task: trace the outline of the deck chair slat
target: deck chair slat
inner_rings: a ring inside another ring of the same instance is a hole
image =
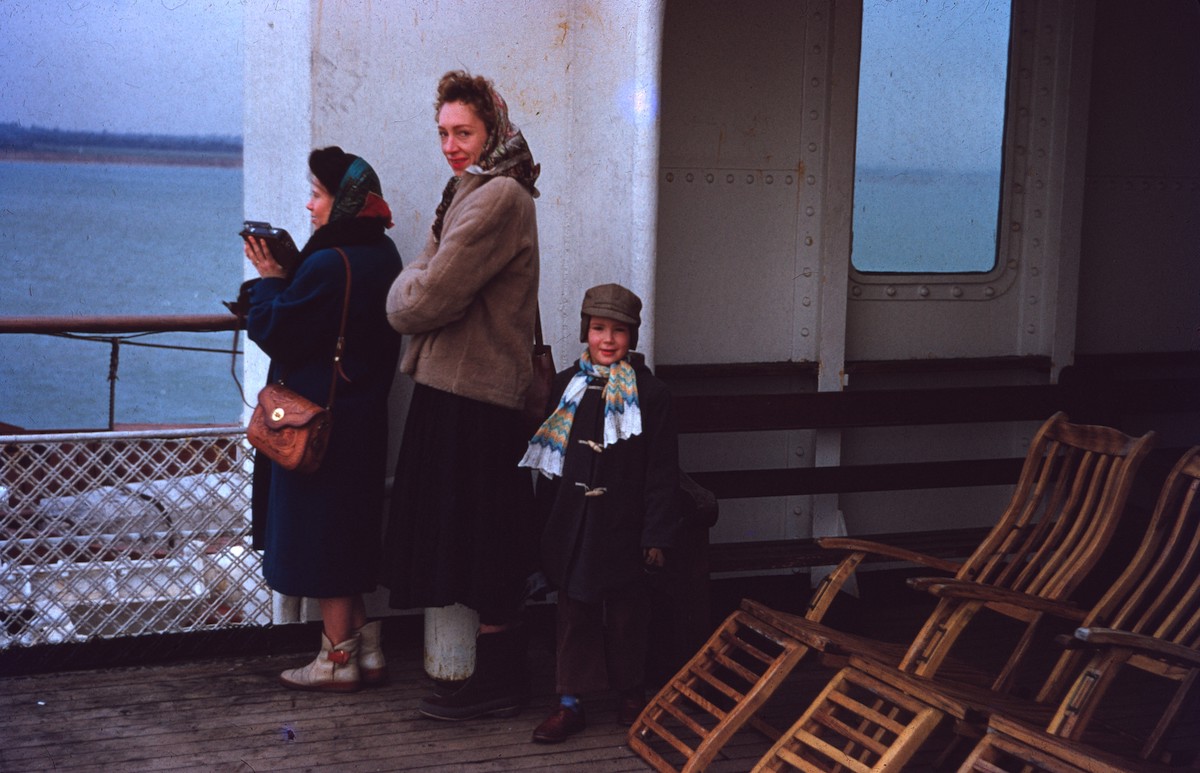
[[[847,710],[855,716],[875,725],[881,726],[894,734],[902,732],[904,725],[891,719],[859,701],[844,693],[834,692],[827,697],[827,701]],[[857,735],[857,731],[847,729],[853,738]],[[881,752],[885,747],[878,747],[877,751]],[[838,721],[833,716],[829,715],[833,721]]]
[[[736,636],[728,635],[724,638],[726,647],[714,651],[718,654],[725,655],[734,650],[747,654],[764,664],[769,664],[774,660],[774,656],[768,654],[744,639]],[[757,627],[745,626],[747,628],[765,636]],[[781,648],[787,646],[786,641],[775,641]],[[782,633],[777,636],[783,637]]]
[[[806,747],[823,754],[840,765],[858,773],[870,773],[871,768],[848,755],[843,751],[815,736],[805,731],[800,731],[793,738]],[[778,751],[794,758],[798,758],[785,747]]]
[[[676,751],[689,758],[694,754],[694,748],[689,746],[680,739],[667,728],[649,719],[647,725],[648,729],[652,729],[656,736],[664,740]]]
[[[753,682],[758,679],[760,675],[751,670],[741,663],[731,658],[729,654],[724,652],[715,654],[715,661],[723,667],[735,673],[747,682]],[[772,661],[768,660],[762,664],[769,666]]]
[[[887,744],[882,744],[867,734],[843,721],[826,709],[821,709],[813,713],[810,719],[810,723],[818,724],[832,731],[848,742],[847,746],[853,747],[855,746],[862,747],[871,752],[877,757],[882,755],[888,748]],[[801,734],[796,734],[797,738]]]
[[[692,715],[678,707],[678,705],[673,703],[668,703],[661,706],[665,713],[669,714],[684,726],[699,737],[703,737],[707,733],[707,728],[699,723]],[[709,713],[710,717],[719,721],[721,717],[719,713]]]
[[[724,718],[726,713],[699,694],[690,688],[680,688],[679,693],[687,698],[694,705],[719,720]],[[675,704],[667,703],[663,705],[673,705]]]
[[[824,769],[802,758],[785,748],[780,750],[779,755],[780,759],[797,769],[806,773],[825,773]]]
[[[744,693],[726,682],[710,670],[691,669],[691,674],[696,678],[688,684],[694,688],[698,682],[702,682],[716,689],[730,699],[737,701],[744,697]],[[758,675],[752,674],[743,677],[747,681],[753,682]],[[712,661],[728,668],[727,664],[721,658],[717,658]]]

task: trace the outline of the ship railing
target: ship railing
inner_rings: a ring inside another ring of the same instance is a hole
[[[115,412],[117,387],[122,347],[146,347],[207,352],[235,358],[242,353],[237,349],[237,332],[243,328],[243,319],[231,313],[218,314],[190,315],[29,316],[21,317],[0,317],[0,334],[19,334],[52,336],[105,344],[110,348],[108,375],[108,430],[117,429]],[[145,335],[167,333],[215,333],[224,331],[234,331],[233,347],[210,348],[146,342],[138,339]],[[0,416],[0,422],[8,417]],[[6,425],[0,424],[1,431]]]
[[[261,578],[259,557],[251,549],[249,486],[251,455],[241,426],[188,429],[8,435],[0,436],[0,617],[0,649],[165,633],[181,633],[266,625],[271,621],[272,600]]]
[[[153,634],[194,632],[267,625],[272,619],[272,598],[261,577],[259,557],[252,550],[249,493],[251,454],[241,425],[113,431],[106,431],[0,434],[0,650]],[[119,334],[135,331],[232,331],[240,327],[236,316],[0,318],[0,333],[112,335],[114,348],[124,343]]]

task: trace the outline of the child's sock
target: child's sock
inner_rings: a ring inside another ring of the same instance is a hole
[[[565,694],[560,697],[560,704],[577,713],[581,710],[581,704],[578,696]]]

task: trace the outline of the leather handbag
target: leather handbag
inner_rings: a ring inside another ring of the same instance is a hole
[[[549,402],[556,373],[551,346],[544,342],[539,306],[535,322],[535,335],[532,353],[532,379],[526,395],[522,414],[535,430],[546,418],[550,409]]]
[[[341,321],[333,358],[333,371],[327,404],[323,408],[285,386],[282,377],[278,383],[269,383],[258,393],[258,400],[247,428],[247,438],[251,445],[285,469],[306,473],[313,473],[319,468],[327,449],[333,423],[332,408],[339,376],[343,376],[340,363],[344,347],[351,286],[350,264],[346,253],[338,248],[346,269],[346,284]]]
[[[323,408],[278,382],[265,385],[258,395],[258,400],[247,429],[247,438],[252,445],[285,469],[308,473],[315,472],[319,467],[325,453],[332,428],[332,416],[328,408]]]

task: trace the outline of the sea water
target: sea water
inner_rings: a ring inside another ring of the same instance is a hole
[[[859,170],[855,180],[852,264],[858,271],[890,273],[976,273],[992,271],[997,261],[997,225],[999,206],[999,173],[963,171],[940,173],[901,172],[880,170]]]
[[[137,315],[225,314],[221,301],[235,298],[242,276],[242,169],[219,167],[15,161],[0,161],[0,316]],[[231,373],[232,332],[159,334],[130,338],[135,342],[216,350],[211,352],[120,345],[113,417],[118,424],[238,422],[243,405]],[[106,428],[109,414],[110,344],[42,335],[0,334],[0,421],[31,429]]]
[[[0,161],[0,316],[87,315],[168,315],[224,313],[220,300],[233,300],[242,278],[242,176],[238,168]],[[997,184],[993,175],[932,175],[861,174],[856,181],[853,265],[861,271],[989,271],[995,263]],[[244,406],[231,373],[232,332],[204,334],[160,334],[133,340],[220,350],[212,353],[120,345],[114,406],[117,424],[237,422]],[[0,421],[32,429],[105,427],[108,421],[110,344],[37,335],[0,335]]]

